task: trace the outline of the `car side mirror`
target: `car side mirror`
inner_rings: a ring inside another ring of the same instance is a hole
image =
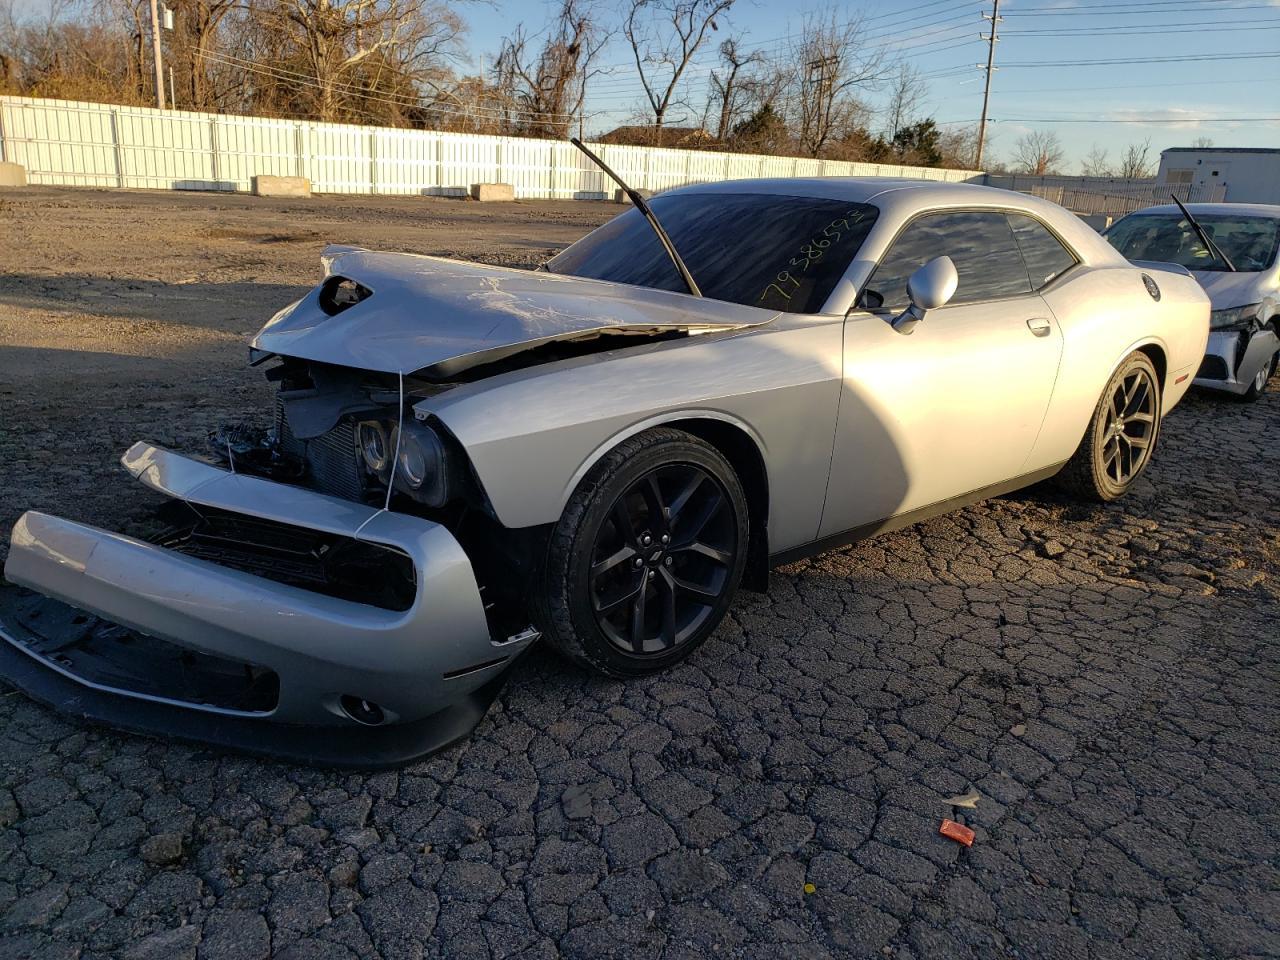
[[[912,333],[917,324],[924,319],[928,311],[944,306],[955,294],[958,283],[958,274],[952,260],[944,255],[933,259],[916,270],[907,281],[907,292],[910,303],[909,308],[889,322],[895,331],[904,335]]]

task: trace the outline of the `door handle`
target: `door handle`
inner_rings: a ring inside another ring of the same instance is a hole
[[[1052,330],[1052,326],[1049,320],[1044,318],[1031,318],[1026,321],[1028,329],[1037,337],[1044,337],[1049,335]]]

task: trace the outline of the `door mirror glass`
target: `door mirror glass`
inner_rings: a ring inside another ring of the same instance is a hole
[[[918,323],[924,319],[928,311],[944,306],[955,294],[958,284],[958,274],[952,260],[947,256],[941,256],[931,260],[912,273],[907,282],[907,291],[910,304],[906,310],[891,321],[893,329],[902,334],[910,334]]]

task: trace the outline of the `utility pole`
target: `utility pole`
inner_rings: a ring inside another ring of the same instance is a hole
[[[158,0],[150,0],[150,12],[157,105],[160,110],[165,109],[165,86],[163,73]]]
[[[993,0],[993,9],[990,15],[983,13],[982,18],[991,20],[991,29],[989,37],[980,35],[980,38],[988,41],[989,46],[987,62],[985,68],[985,84],[982,110],[979,128],[975,162],[975,167],[981,170],[985,141],[985,137],[991,88],[992,76],[995,70],[994,63],[995,46],[998,40],[997,31],[997,24],[1003,20],[998,13],[1000,0]]]

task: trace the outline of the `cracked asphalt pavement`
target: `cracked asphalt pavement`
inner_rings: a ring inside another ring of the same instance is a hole
[[[539,648],[521,662],[492,712],[468,742],[401,770],[367,775],[303,768],[113,732],[66,719],[12,690],[0,691],[0,957],[76,958],[627,957],[1280,957],[1280,654],[1278,650],[1280,392],[1248,407],[1194,392],[1166,421],[1155,462],[1132,496],[1112,506],[1080,505],[1045,488],[1017,493],[776,572],[768,595],[743,593],[725,624],[691,661],[660,677],[623,683],[590,677]],[[204,432],[222,420],[264,415],[270,387],[244,364],[243,339],[318,276],[317,253],[328,239],[529,265],[618,211],[598,202],[483,205],[433,199],[334,198],[281,202],[234,196],[27,189],[0,193],[0,535],[29,506],[128,531],[143,528],[150,499],[115,466],[120,451],[138,437],[199,450]],[[970,849],[938,835],[944,815],[977,831]],[[943,802],[973,789],[981,796],[972,810]]]

